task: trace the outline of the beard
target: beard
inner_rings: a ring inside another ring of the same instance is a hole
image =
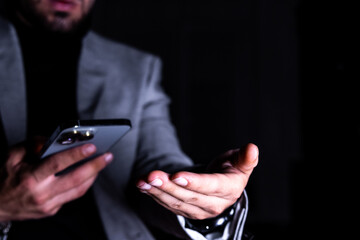
[[[81,18],[82,19],[76,21],[69,18],[69,14],[64,12],[55,12],[54,14],[54,18],[51,22],[46,20],[47,19],[42,19],[42,24],[45,29],[55,32],[71,32],[75,31],[84,20],[85,16]]]
[[[22,15],[24,19],[32,25],[42,29],[56,33],[71,33],[76,31],[86,20],[88,18],[89,12],[85,11],[85,9],[82,9],[81,16],[74,18],[70,13],[57,11],[50,13],[46,14],[40,11],[37,6],[41,3],[42,0],[37,0],[27,1],[29,0],[22,1],[20,0],[19,2],[18,8],[20,15]],[[83,8],[83,4],[81,4],[82,8]],[[78,0],[81,2],[83,0]]]

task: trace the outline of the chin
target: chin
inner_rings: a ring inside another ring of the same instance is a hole
[[[62,33],[72,32],[76,31],[76,30],[82,21],[78,21],[70,18],[71,17],[67,15],[62,13],[63,14],[56,14],[52,20],[47,22],[45,25],[46,29],[50,30],[50,31]]]

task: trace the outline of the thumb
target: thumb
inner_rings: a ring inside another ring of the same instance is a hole
[[[19,144],[13,147],[9,150],[7,162],[6,163],[7,169],[10,169],[14,167],[20,163],[22,161],[26,154],[26,150],[25,147]]]
[[[248,143],[247,145],[238,150],[238,154],[234,154],[234,157],[230,160],[234,168],[235,168],[246,174],[250,174],[257,165],[258,163],[259,155],[259,151],[258,147],[254,144],[252,143]]]

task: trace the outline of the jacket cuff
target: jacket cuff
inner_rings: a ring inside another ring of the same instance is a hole
[[[185,218],[181,216],[177,215],[178,220],[181,226],[188,235],[190,239],[197,240],[215,240],[219,239],[223,240],[230,239],[237,240],[241,240],[243,234],[245,222],[247,216],[248,208],[248,199],[245,189],[241,197],[240,197],[235,205],[235,211],[233,219],[227,224],[222,232],[217,231],[208,233],[204,236],[199,232],[191,228],[187,227]]]

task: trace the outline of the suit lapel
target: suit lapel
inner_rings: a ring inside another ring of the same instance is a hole
[[[0,66],[0,107],[1,115],[4,127],[4,131],[7,137],[9,147],[24,140],[26,136],[26,96],[24,72],[22,62],[21,53],[16,33],[14,28],[0,18],[0,60],[2,64]]]
[[[87,119],[96,118],[96,110],[98,107],[99,99],[101,96],[103,89],[104,79],[106,79],[108,63],[102,59],[99,59],[100,54],[97,53],[97,39],[94,33],[90,32],[84,39],[83,42],[82,53],[81,51],[78,74],[77,91],[77,105],[79,116],[83,119]]]
[[[0,66],[0,108],[2,121],[9,146],[25,140],[26,136],[26,124],[27,120],[26,109],[26,91],[24,71],[22,63],[21,52],[15,30],[8,22],[0,18],[0,60],[2,64]],[[77,93],[77,105],[80,118],[85,119],[96,118],[96,111],[103,89],[103,84],[107,74],[107,70],[109,66],[109,62],[99,58],[96,46],[98,40],[94,33],[90,32],[85,38],[83,42],[83,46],[80,58],[78,74]]]

